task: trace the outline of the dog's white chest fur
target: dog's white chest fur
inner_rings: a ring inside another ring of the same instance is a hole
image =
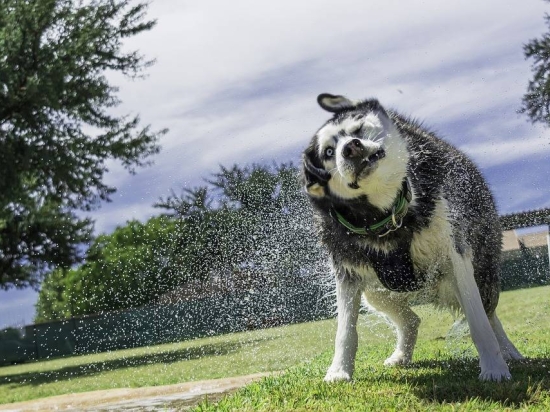
[[[432,219],[429,226],[421,231],[414,234],[411,244],[411,256],[415,269],[425,272],[431,272],[434,270],[441,270],[444,263],[449,262],[449,248],[452,247],[452,229],[448,217],[447,201],[443,200],[439,200],[436,205]]]
[[[447,218],[448,214],[447,209],[447,203],[444,199],[437,202],[434,214],[429,226],[421,231],[414,234],[412,240],[410,249],[414,270],[427,276],[426,286],[433,290],[437,285],[432,281],[436,276],[443,274],[446,270],[450,270],[450,265],[449,248],[452,243],[452,229]],[[365,289],[374,290],[383,290],[385,289],[373,268],[366,265],[355,265],[348,263],[344,263],[343,268],[358,275]],[[365,248],[372,247],[365,241]],[[384,253],[384,248],[379,251]],[[450,306],[454,306],[450,301]]]

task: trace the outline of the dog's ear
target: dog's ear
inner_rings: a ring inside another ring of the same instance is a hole
[[[317,98],[318,104],[325,110],[330,112],[337,113],[344,110],[351,109],[355,108],[361,102],[356,100],[352,100],[340,95],[333,95],[326,93],[322,93]]]
[[[325,187],[330,179],[331,177],[330,173],[323,169],[323,168],[316,165],[315,147],[312,145],[306,149],[303,155],[303,170],[306,186],[306,192],[313,197],[321,197],[325,196]]]

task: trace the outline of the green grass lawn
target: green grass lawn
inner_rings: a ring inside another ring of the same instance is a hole
[[[205,379],[234,376],[258,372],[290,369],[283,375],[269,378],[252,385],[225,399],[216,406],[204,404],[198,410],[318,410],[419,409],[498,409],[507,406],[528,405],[550,411],[550,286],[503,293],[498,312],[502,322],[517,347],[531,360],[510,365],[515,381],[503,384],[479,383],[476,378],[478,371],[473,344],[467,339],[443,340],[452,322],[451,315],[424,307],[417,308],[423,320],[413,365],[408,368],[384,368],[381,363],[391,352],[394,341],[393,332],[381,319],[373,315],[363,315],[359,326],[360,344],[355,378],[352,383],[324,384],[322,379],[331,359],[335,328],[335,320],[322,321],[135,349],[43,361],[0,368],[0,404],[62,394],[114,388],[155,386]]]
[[[327,384],[322,381],[327,368],[331,362],[332,350],[327,351],[310,361],[291,368],[285,374],[266,378],[245,388],[213,405],[203,402],[195,411],[388,411],[395,410],[418,411],[531,410],[550,411],[550,286],[503,293],[498,313],[510,337],[528,360],[509,363],[513,378],[511,382],[498,383],[478,382],[479,369],[474,347],[468,337],[443,340],[452,319],[447,315],[435,312],[425,307],[420,307],[418,311],[423,320],[413,364],[409,367],[389,368],[382,365],[384,359],[391,353],[394,343],[390,332],[383,325],[376,324],[373,333],[363,327],[373,320],[366,318],[360,331],[360,347],[353,381]]]
[[[162,345],[41,361],[12,366],[0,367],[0,403],[14,402],[62,394],[114,388],[155,386],[200,380],[242,375],[265,371],[283,370],[304,360],[309,359],[330,348],[335,326],[334,320],[300,324],[276,328],[220,336]]]

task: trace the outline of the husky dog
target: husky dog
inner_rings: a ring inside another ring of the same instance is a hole
[[[523,358],[519,352],[509,340],[495,312],[499,297],[500,273],[501,230],[492,195],[480,172],[469,158],[418,123],[390,110],[385,110],[377,100],[351,100],[342,96],[322,94],[317,99],[321,107],[334,114],[315,134],[303,155],[303,170],[307,193],[313,205],[322,241],[328,249],[336,273],[338,322],[333,361],[324,381],[351,380],[358,341],[356,327],[362,294],[369,307],[387,316],[396,327],[397,343],[393,354],[385,360],[385,365],[404,365],[411,362],[420,320],[409,306],[410,298],[427,301],[465,315],[473,341],[478,351],[481,370],[479,379],[499,381],[512,378],[505,360]]]

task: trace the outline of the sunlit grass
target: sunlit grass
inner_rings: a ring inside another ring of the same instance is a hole
[[[333,320],[219,336],[176,343],[50,360],[5,367],[0,367],[0,403],[13,402],[61,394],[113,388],[153,386],[248,374],[265,371],[283,370],[301,361],[312,357],[329,348],[335,325]]]
[[[388,368],[381,365],[389,346],[377,347],[370,351],[363,349],[358,353],[360,358],[353,382],[326,384],[322,380],[331,356],[326,353],[312,362],[292,368],[284,375],[265,378],[260,382],[251,384],[212,406],[204,401],[195,411],[447,411],[487,411],[521,409],[546,411],[550,410],[550,385],[548,371],[544,366],[549,360],[534,360],[522,363],[515,362],[510,366],[515,380],[503,383],[482,383],[477,380],[477,360],[451,359],[444,355],[436,359],[424,349],[437,350],[442,347],[437,345],[425,345],[419,352],[413,365],[408,368]]]
[[[514,382],[499,386],[477,383],[477,360],[463,358],[474,354],[473,346],[468,339],[443,340],[453,321],[450,315],[425,307],[417,308],[423,322],[412,368],[392,369],[382,368],[382,361],[391,351],[394,341],[393,332],[381,319],[373,315],[363,315],[359,328],[360,349],[355,380],[352,384],[323,385],[322,378],[331,358],[336,322],[331,320],[228,335],[170,344],[37,362],[0,368],[0,404],[63,394],[115,388],[155,386],[292,368],[282,376],[273,377],[253,385],[221,403],[220,410],[262,409],[345,410],[358,403],[379,402],[371,405],[384,409],[384,398],[399,394],[390,409],[437,407],[446,402],[455,406],[477,396],[482,398],[491,391],[528,400],[533,404],[536,396],[540,405],[548,406],[550,358],[550,286],[503,293],[498,313],[511,338],[524,353],[533,359],[529,363],[511,365]],[[505,405],[500,399],[493,404],[490,410]]]
[[[326,384],[322,380],[331,360],[332,350],[328,350],[313,360],[291,368],[284,374],[270,377],[246,387],[212,406],[205,400],[196,411],[378,411],[403,410],[410,411],[531,410],[550,411],[550,286],[503,293],[499,315],[511,338],[528,359],[509,363],[514,380],[502,383],[484,383],[477,380],[479,369],[472,342],[466,337],[449,340],[442,339],[450,323],[450,317],[432,311],[425,307],[419,308],[423,322],[413,364],[406,368],[388,368],[383,366],[383,360],[392,352],[393,340],[385,341],[363,329],[354,379],[351,383]]]

